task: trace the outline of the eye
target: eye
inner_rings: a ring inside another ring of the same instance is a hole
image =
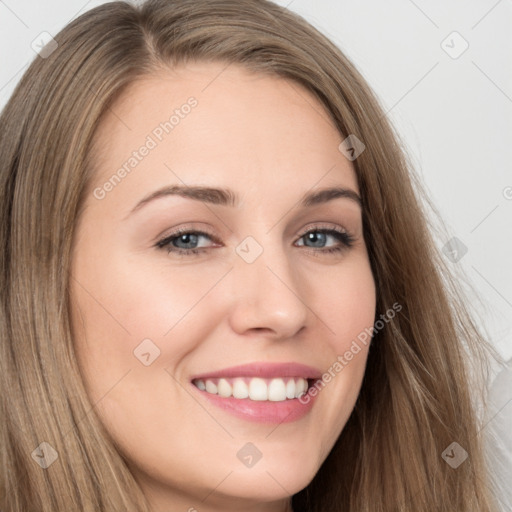
[[[217,241],[212,236],[207,233],[200,231],[183,229],[169,235],[157,242],[156,246],[161,249],[166,249],[169,253],[173,252],[181,255],[194,254],[198,254],[206,249],[209,245],[204,243],[204,239]]]
[[[304,233],[299,240],[303,240],[303,243],[297,245],[309,247],[313,249],[321,249],[317,252],[329,253],[341,251],[341,250],[352,247],[355,241],[354,237],[346,231],[330,228],[315,228]],[[334,240],[334,246],[332,243]],[[329,247],[329,242],[331,242]]]
[[[179,256],[196,255],[206,251],[210,248],[215,247],[211,243],[221,244],[214,236],[202,231],[182,229],[167,236],[156,243],[156,247],[167,250],[168,253],[174,253]],[[345,230],[330,228],[317,228],[311,229],[300,236],[296,246],[309,248],[316,253],[331,253],[338,252],[351,247],[355,241],[355,238]]]

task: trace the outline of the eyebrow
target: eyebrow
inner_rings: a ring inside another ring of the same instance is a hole
[[[231,189],[186,185],[173,185],[164,187],[151,193],[138,202],[136,206],[132,209],[129,215],[138,210],[150,202],[164,197],[173,196],[179,196],[215,205],[219,205],[235,207],[239,204],[239,198]],[[360,196],[356,192],[351,189],[340,187],[332,187],[313,191],[305,194],[298,203],[300,207],[309,207],[325,203],[335,199],[342,198],[350,199],[362,207],[362,201]]]

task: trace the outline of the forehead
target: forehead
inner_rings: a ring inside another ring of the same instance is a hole
[[[96,165],[95,186],[104,184],[116,173],[122,175],[122,181],[110,195],[132,201],[149,189],[173,183],[217,185],[248,191],[261,192],[273,189],[302,195],[305,189],[319,186],[342,185],[358,190],[356,176],[351,164],[337,148],[342,139],[324,106],[306,89],[290,80],[251,72],[239,66],[216,63],[195,63],[172,70],[161,71],[131,84],[107,111],[96,133],[94,161]]]

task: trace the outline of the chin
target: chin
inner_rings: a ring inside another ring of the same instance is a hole
[[[290,497],[305,488],[313,479],[319,468],[310,466],[302,461],[280,461],[276,460],[265,465],[260,463],[249,469],[242,468],[234,470],[222,487],[222,491],[237,496],[241,499],[260,501],[274,501]]]

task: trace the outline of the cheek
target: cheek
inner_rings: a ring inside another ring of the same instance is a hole
[[[230,270],[231,264],[215,262],[210,264],[196,265],[185,263],[181,266],[163,252],[146,258],[138,256],[123,256],[115,259],[107,288],[105,286],[100,292],[106,294],[113,293],[110,298],[128,330],[142,336],[161,338],[166,337],[190,314],[203,304],[201,303],[213,290],[226,272]]]
[[[350,346],[352,341],[361,333],[372,326],[375,318],[376,298],[375,285],[368,258],[357,256],[336,268],[333,268],[333,272],[317,277],[312,288],[313,297],[316,297],[315,303],[318,313],[330,335],[328,338],[332,349],[338,354],[344,353]]]
[[[171,367],[211,333],[211,322],[219,318],[220,295],[211,292],[229,269],[226,265],[209,266],[208,272],[199,272],[189,265],[171,267],[164,256],[155,260],[147,258],[149,263],[142,258],[118,253],[110,246],[108,250],[109,258],[100,258],[84,249],[75,260],[72,284],[72,311],[77,351],[88,379],[100,394],[107,378],[111,378],[141,363],[135,359],[139,346],[149,347],[152,357],[159,351],[159,359]]]
[[[316,295],[315,308],[325,327],[324,332],[328,332],[322,350],[329,355],[325,360],[324,372],[320,381],[315,385],[318,404],[323,412],[322,423],[325,434],[322,453],[326,456],[349,418],[358,397],[365,371],[376,307],[376,294],[375,285],[368,258],[358,257],[351,260],[333,270],[328,279],[317,279],[314,289]]]

